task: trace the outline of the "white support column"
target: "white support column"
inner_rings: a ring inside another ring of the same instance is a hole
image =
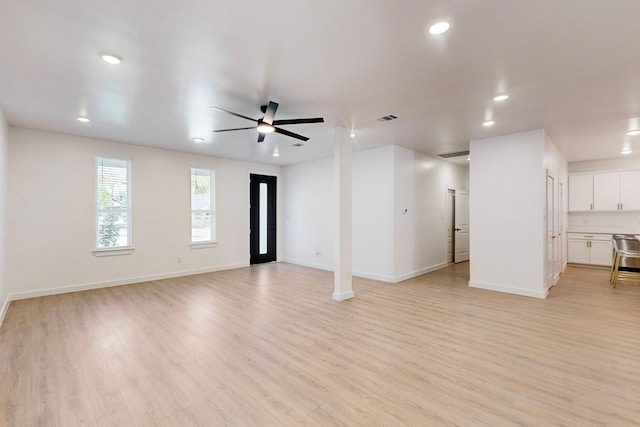
[[[351,142],[350,133],[345,128],[336,128],[334,139],[334,167],[335,187],[336,213],[334,287],[333,300],[342,301],[354,297],[352,286],[352,183]]]

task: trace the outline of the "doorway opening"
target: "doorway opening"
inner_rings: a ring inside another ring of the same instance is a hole
[[[277,234],[276,219],[276,197],[277,177],[264,175],[250,174],[250,264],[256,264],[276,261],[276,238]]]
[[[447,263],[459,263],[469,260],[469,216],[468,191],[452,189],[447,189],[447,208],[446,213],[447,235]]]

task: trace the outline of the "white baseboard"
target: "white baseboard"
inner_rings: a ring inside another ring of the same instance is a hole
[[[353,271],[353,275],[369,279],[381,281],[394,284],[410,279],[447,267],[448,263],[445,262],[417,270],[398,276],[390,276],[374,274],[358,271]]]
[[[355,276],[390,283],[397,283],[443,268],[447,267],[448,263],[444,262],[432,266],[421,269],[395,277],[391,276],[370,273],[354,270],[351,275]],[[333,265],[317,264],[308,262],[289,258],[286,258],[282,261],[288,263],[313,268],[315,268],[327,271],[334,271]]]
[[[544,299],[548,296],[549,290],[547,289],[536,291],[526,289],[507,287],[499,285],[479,282],[469,281],[469,287],[477,288],[494,291],[519,295],[537,298]]]
[[[307,267],[314,268],[327,271],[334,271],[334,269],[332,265],[319,264],[288,258],[284,258],[283,261],[284,262],[291,264],[293,264]]]
[[[11,300],[10,299],[9,295],[7,295],[4,301],[0,302],[3,304],[0,307],[0,327],[1,327],[5,317],[7,311]]]
[[[334,292],[332,296],[333,300],[339,301],[343,301],[354,297],[354,292],[352,291],[347,291],[349,292],[339,293]]]
[[[444,268],[448,266],[448,262],[444,262],[429,267],[423,268],[419,270],[402,275],[398,276],[394,279],[393,283],[397,283],[406,280],[416,277]]]
[[[247,263],[236,264],[203,269],[191,270],[155,275],[145,276],[108,281],[54,288],[23,292],[11,293],[8,299],[9,301],[53,295],[117,286],[178,277],[194,275],[245,267],[249,266],[248,262]]]

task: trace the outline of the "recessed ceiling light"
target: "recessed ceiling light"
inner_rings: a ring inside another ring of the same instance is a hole
[[[356,135],[355,132],[351,132],[350,135],[351,138],[355,138]]]
[[[483,126],[488,127],[493,126],[495,123],[496,122],[492,120],[488,120],[483,123]]]
[[[78,117],[77,116],[77,121],[84,123],[90,122],[90,119],[86,117],[82,116]]]
[[[110,64],[116,65],[121,63],[124,59],[120,56],[112,53],[104,52],[100,52],[99,55],[104,61]]]
[[[509,98],[509,95],[505,94],[501,94],[503,95],[498,95],[493,98],[494,100],[495,101],[499,101],[497,102],[503,101]]]
[[[633,136],[640,135],[640,130],[631,130],[626,132],[626,135],[631,136]]]
[[[632,152],[632,150],[630,149],[626,149],[628,150],[623,150],[622,149],[621,154],[626,155],[631,154]]]
[[[200,137],[196,137],[192,138],[193,141],[197,143],[201,143],[204,142],[204,138]]]
[[[273,154],[274,157],[279,157],[279,155],[280,155],[278,151],[274,151]]]
[[[450,28],[450,24],[447,22],[443,21],[432,25],[429,29],[429,33],[434,35],[441,34],[445,32]]]

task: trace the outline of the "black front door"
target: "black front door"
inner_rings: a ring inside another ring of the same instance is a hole
[[[250,174],[250,264],[255,264],[276,261],[276,188],[277,178],[273,176]]]

